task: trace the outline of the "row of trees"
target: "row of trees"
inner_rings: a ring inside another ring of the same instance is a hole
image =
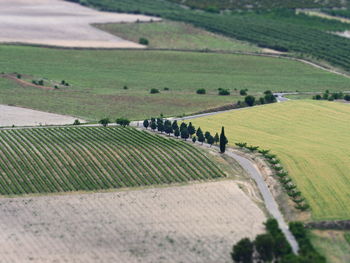
[[[342,92],[338,92],[330,93],[329,90],[326,90],[322,95],[318,94],[314,96],[313,97],[314,100],[325,100],[332,101],[334,100],[343,99],[347,101],[350,101],[350,95],[348,94],[344,95]]]
[[[289,228],[299,244],[299,255],[293,254],[291,247],[283,233],[279,227],[278,222],[274,219],[268,219],[266,223],[265,222],[266,233],[258,235],[254,241],[247,238],[241,239],[233,248],[231,255],[233,261],[237,263],[270,262],[293,263],[324,263],[326,262],[325,258],[318,253],[311,244],[308,231],[301,222],[293,222],[289,223]]]
[[[217,132],[213,137],[209,131],[203,132],[201,128],[196,129],[194,125],[190,122],[188,125],[184,122],[182,122],[179,127],[177,120],[175,120],[172,122],[169,120],[164,120],[161,118],[151,118],[151,120],[147,119],[143,121],[143,125],[146,129],[150,128],[154,131],[156,130],[162,133],[164,132],[170,136],[172,133],[176,138],[180,137],[185,140],[190,138],[194,143],[198,141],[202,143],[207,142],[211,146],[214,144],[220,144],[220,152],[224,154],[228,141],[225,135],[224,127],[223,126],[220,136]]]

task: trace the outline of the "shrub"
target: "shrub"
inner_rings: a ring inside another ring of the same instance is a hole
[[[149,45],[149,40],[145,38],[140,38],[139,40],[139,44],[144,45]]]
[[[43,86],[44,85],[44,81],[43,80],[39,80],[38,83],[38,85]]]
[[[315,100],[321,100],[322,98],[322,96],[318,94],[312,98]]]
[[[230,95],[230,91],[226,89],[222,89],[220,90],[219,90],[218,94],[224,96]]]
[[[130,120],[129,120],[125,118],[118,118],[117,120],[116,118],[116,123],[124,127],[129,125],[130,124]]]
[[[81,124],[79,120],[77,119],[76,119],[73,124],[74,125],[80,125]]]
[[[154,88],[153,87],[150,91],[150,95],[151,94],[161,93],[160,92],[158,89]]]
[[[164,87],[164,91],[169,91],[169,88],[168,87]]]
[[[129,87],[125,85],[123,88],[125,90],[129,89],[127,88]]]
[[[241,89],[240,92],[241,97],[242,96],[246,96],[247,94],[247,89]]]
[[[199,89],[195,92],[198,94],[206,94],[206,90],[203,88]]]
[[[21,74],[17,74],[17,78],[20,79],[21,79],[22,75],[21,77]]]
[[[350,95],[348,94],[344,96],[344,100],[349,101],[350,101]]]
[[[255,97],[251,95],[249,95],[245,97],[245,103],[249,106],[253,106],[255,102]]]

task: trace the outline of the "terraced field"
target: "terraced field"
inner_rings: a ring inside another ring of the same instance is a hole
[[[5,195],[36,193],[47,193],[83,190],[87,191],[104,189],[178,183],[196,180],[205,180],[225,176],[215,164],[197,149],[183,142],[165,138],[131,128],[107,127],[79,127],[77,128],[60,128],[9,130],[0,131],[0,194]]]
[[[311,206],[313,220],[350,219],[350,177],[349,173],[350,163],[350,105],[336,102],[320,101],[310,101],[292,101],[265,106],[238,110],[193,120],[194,125],[199,126],[204,130],[216,132],[224,125],[231,147],[236,142],[246,142],[253,145],[258,145],[266,149],[270,149],[280,158],[283,165],[289,172],[292,178]]]

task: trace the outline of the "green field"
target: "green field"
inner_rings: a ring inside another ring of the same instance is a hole
[[[258,145],[266,149],[271,149],[281,160],[283,165],[289,172],[291,177],[295,182],[311,206],[312,210],[312,218],[316,220],[339,219],[350,219],[350,176],[349,172],[350,164],[350,105],[333,102],[317,101],[292,101],[264,106],[244,109],[192,120],[197,127],[214,132],[219,131],[222,125],[226,127],[226,134],[232,146],[236,142],[246,142],[253,145]]]
[[[0,131],[0,194],[5,195],[36,193],[47,193],[84,190],[88,191],[104,189],[188,182],[194,180],[206,180],[225,176],[218,167],[199,150],[183,142],[158,136],[131,128],[77,127],[79,128],[59,128],[8,130]]]
[[[236,40],[212,33],[185,23],[164,20],[163,22],[143,23],[104,24],[99,24],[95,25],[97,28],[131,41],[138,42],[140,38],[145,38],[149,40],[148,48],[174,49],[197,50],[219,50],[232,51],[255,52],[261,51],[261,49],[251,44]]]
[[[350,244],[345,241],[344,235],[344,231],[338,231],[326,230],[322,231],[318,230],[313,230],[311,237],[312,242],[317,250],[326,257],[328,263],[339,263],[350,262]]]
[[[0,77],[0,104],[12,104],[45,111],[77,116],[90,120],[97,120],[105,116],[114,119],[121,116],[133,119],[141,119],[157,116],[161,113],[167,116],[175,116],[197,112],[206,109],[232,103],[245,98],[238,96],[238,90],[247,88],[251,94],[267,90],[280,91],[323,91],[327,89],[334,91],[348,90],[350,85],[349,79],[317,69],[299,62],[283,59],[252,56],[206,53],[163,51],[114,51],[70,50],[12,46],[0,46],[0,66],[3,72],[17,72],[32,76],[36,80],[43,77],[58,82],[65,80],[72,86],[60,88],[56,90],[46,90],[30,87],[21,87]],[[218,96],[218,88],[228,88],[231,92],[231,96]],[[207,88],[207,95],[197,95],[195,91],[200,88]],[[160,94],[149,94],[150,88],[156,88],[160,90]],[[163,91],[164,87],[169,87],[170,91]],[[128,86],[127,90],[122,89],[124,85]]]

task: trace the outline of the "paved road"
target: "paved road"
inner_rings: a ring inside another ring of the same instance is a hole
[[[273,196],[264,180],[262,175],[256,167],[253,162],[248,159],[241,156],[229,150],[225,154],[235,159],[248,173],[251,177],[256,183],[263,197],[266,207],[269,212],[278,222],[279,226],[286,237],[292,248],[294,253],[297,254],[299,250],[299,246],[295,238],[290,231],[287,224],[284,219]]]

